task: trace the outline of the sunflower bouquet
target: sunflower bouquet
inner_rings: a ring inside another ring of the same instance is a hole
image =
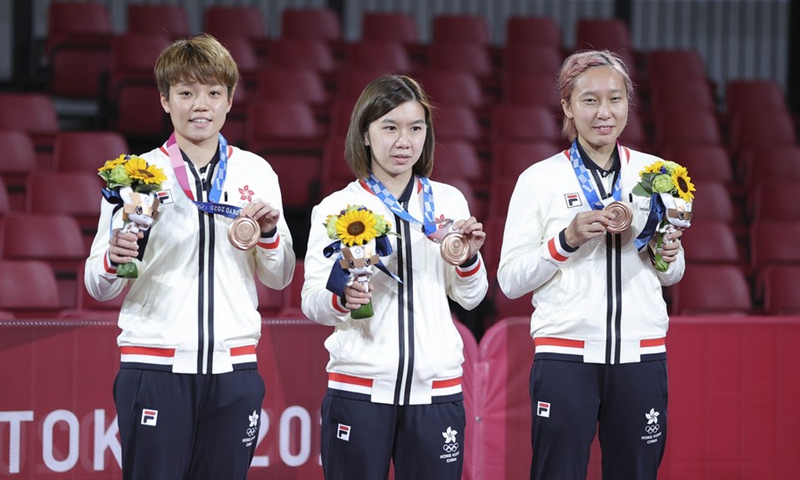
[[[328,237],[338,243],[341,254],[337,265],[334,265],[334,271],[343,269],[350,273],[346,281],[346,286],[351,286],[355,282],[361,283],[366,291],[369,280],[374,271],[373,267],[382,268],[379,253],[387,254],[392,250],[388,243],[384,241],[391,230],[391,224],[382,216],[363,206],[349,205],[337,215],[328,215],[324,224]],[[370,318],[373,314],[372,301],[351,312],[351,317],[355,319]]]
[[[106,183],[106,188],[102,189],[106,200],[123,208],[123,233],[147,231],[156,219],[159,202],[156,192],[160,190],[166,177],[162,169],[149,164],[141,157],[123,154],[116,158],[106,161],[104,165],[98,169],[98,174]],[[117,276],[127,278],[138,278],[138,268],[134,262],[118,265]]]
[[[679,229],[683,230],[691,225],[692,209],[695,187],[689,176],[686,168],[673,161],[659,160],[648,166],[640,173],[640,181],[632,190],[633,194],[651,197],[651,215],[657,223],[654,234],[656,243],[654,261],[656,270],[664,272],[669,267],[659,252],[661,247],[665,242],[665,237]]]

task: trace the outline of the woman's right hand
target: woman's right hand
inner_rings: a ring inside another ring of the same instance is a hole
[[[138,256],[139,248],[138,239],[143,238],[144,233],[140,231],[136,233],[124,233],[119,229],[115,229],[109,241],[109,256],[112,263],[119,264],[129,263]]]
[[[605,210],[593,210],[588,212],[580,212],[574,217],[566,229],[565,234],[565,239],[568,245],[574,248],[577,248],[596,237],[606,233],[606,228],[613,219],[613,214]]]

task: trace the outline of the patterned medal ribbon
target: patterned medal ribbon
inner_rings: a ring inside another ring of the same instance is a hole
[[[239,215],[240,207],[219,203],[222,193],[227,171],[228,151],[228,144],[222,133],[218,134],[220,159],[212,177],[212,185],[208,202],[199,202],[195,200],[189,185],[188,175],[186,171],[186,165],[173,132],[166,144],[166,148],[179,185],[188,198],[203,212],[211,214],[220,214],[230,218],[235,218]]]
[[[423,208],[424,222],[413,217],[401,206],[397,200],[372,172],[369,177],[365,179],[366,184],[375,195],[396,215],[400,218],[412,224],[422,225],[425,235],[429,236],[437,230],[434,212],[434,200],[431,186],[427,177],[417,176],[422,185],[423,197]]]
[[[579,152],[576,139],[572,144],[569,153],[574,171],[583,191],[584,195],[592,209],[597,210],[601,210],[606,206],[601,201],[597,193],[591,180],[590,175],[584,164]],[[619,201],[621,197],[620,176],[618,174],[612,189],[612,196],[615,200]]]

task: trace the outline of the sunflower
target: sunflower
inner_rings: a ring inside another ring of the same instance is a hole
[[[640,172],[640,176],[647,174],[657,174],[664,173],[663,168],[665,167],[665,163],[662,161],[657,161],[652,164],[647,166],[644,170]]]
[[[679,197],[685,201],[689,202],[693,200],[694,196],[692,192],[695,192],[695,187],[688,175],[688,172],[686,168],[682,166],[676,166],[672,173],[672,180]]]
[[[126,161],[127,156],[123,154],[118,157],[114,159],[106,161],[104,165],[97,170],[100,172],[108,171],[112,170],[116,166],[124,164]]]
[[[164,182],[166,178],[162,170],[152,165],[148,165],[146,161],[140,157],[132,156],[125,165],[125,169],[127,173],[134,181],[138,181],[145,185],[159,185]]]
[[[359,245],[363,245],[377,237],[378,233],[375,228],[377,222],[371,211],[365,208],[347,210],[339,216],[336,222],[336,231],[343,244],[348,246]]]

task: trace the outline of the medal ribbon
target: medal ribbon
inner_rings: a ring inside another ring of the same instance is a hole
[[[230,218],[235,218],[239,215],[240,207],[219,203],[222,193],[227,171],[228,151],[228,144],[222,133],[218,134],[220,159],[211,179],[212,186],[208,196],[209,202],[199,202],[195,200],[189,185],[188,175],[186,171],[186,165],[173,132],[166,144],[166,148],[179,185],[188,198],[193,202],[200,211],[210,214],[220,214]]]
[[[425,235],[429,236],[437,230],[437,226],[435,221],[433,193],[428,178],[421,176],[417,177],[422,184],[423,198],[423,208],[424,222],[420,221],[413,217],[401,206],[397,200],[372,172],[369,177],[365,179],[367,185],[374,194],[396,215],[400,218],[412,224],[417,224],[422,225]]]
[[[584,195],[592,209],[597,210],[602,210],[605,206],[601,201],[595,189],[590,176],[579,153],[576,139],[572,144],[569,153],[573,169],[583,191]],[[612,192],[612,196],[615,200],[619,201],[621,197],[620,179],[621,175],[618,175],[613,185]]]

